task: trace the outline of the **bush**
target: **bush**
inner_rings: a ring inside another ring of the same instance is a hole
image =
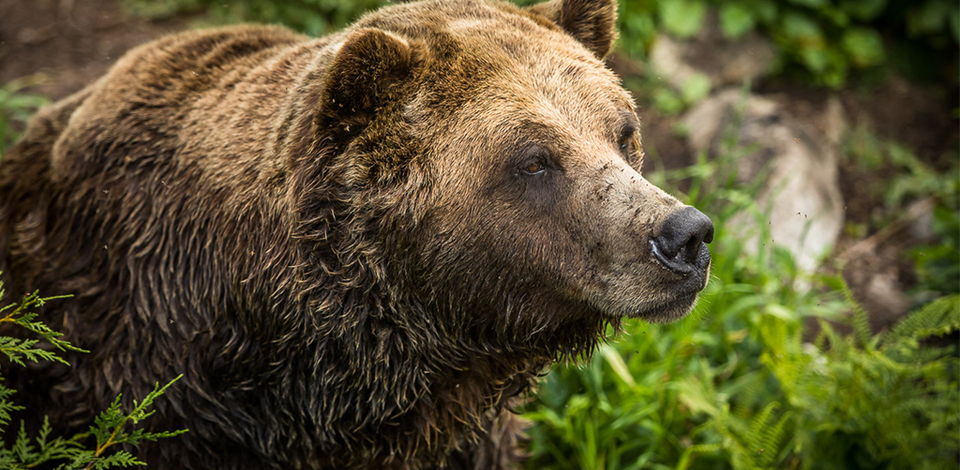
[[[791,0],[783,2],[772,0],[638,0],[621,2],[622,49],[636,57],[645,57],[657,33],[662,30],[681,38],[688,38],[698,34],[710,10],[716,12],[720,27],[725,36],[735,39],[755,29],[773,39],[779,49],[781,70],[797,72],[805,79],[819,84],[837,88],[845,83],[852,70],[868,69],[886,63],[890,58],[906,74],[920,78],[937,79],[945,75],[955,84],[957,47],[960,42],[960,11],[951,0],[924,0],[916,3],[903,0]]]
[[[242,0],[229,3],[215,0],[119,0],[127,9],[138,16],[159,19],[184,13],[201,11],[205,13],[205,23],[224,24],[251,21],[282,24],[302,32],[315,36],[322,35],[346,25],[364,13],[375,9],[387,4],[387,0],[287,0],[282,2],[267,0]]]
[[[868,69],[886,63],[891,56],[902,71],[915,76],[939,78],[947,71],[951,81],[956,82],[956,50],[960,40],[960,11],[951,0],[924,0],[916,3],[903,0],[791,0],[784,2],[773,0],[621,0],[619,26],[621,33],[620,49],[637,58],[644,58],[659,31],[666,31],[681,38],[696,36],[711,9],[716,12],[720,27],[727,37],[736,38],[756,29],[772,38],[778,47],[782,69],[797,72],[804,78],[818,84],[836,87],[843,86],[852,70]],[[149,18],[163,18],[187,12],[205,12],[206,22],[218,24],[253,21],[283,24],[311,35],[320,35],[344,26],[366,12],[388,4],[389,0],[243,0],[226,3],[214,0],[118,0],[134,13]],[[953,59],[940,70],[937,66],[945,54],[952,54]],[[512,0],[517,4],[528,5],[545,0]],[[887,53],[893,47],[896,53]]]

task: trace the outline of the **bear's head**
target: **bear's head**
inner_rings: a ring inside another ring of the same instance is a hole
[[[399,5],[368,16],[345,33],[326,78],[325,107],[316,124],[339,157],[338,181],[349,192],[386,262],[382,276],[419,304],[444,313],[444,321],[462,331],[490,332],[516,340],[536,342],[541,337],[575,343],[598,334],[598,328],[627,316],[654,322],[675,321],[688,313],[707,281],[713,226],[706,216],[655,187],[640,175],[643,152],[635,103],[603,61],[615,38],[616,8],[614,0],[555,0],[522,9],[507,3],[443,0]]]

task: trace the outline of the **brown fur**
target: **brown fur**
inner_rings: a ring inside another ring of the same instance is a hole
[[[518,458],[517,441],[522,425],[509,409],[545,366],[558,359],[589,353],[607,326],[628,315],[661,322],[684,315],[707,278],[704,264],[695,275],[675,275],[651,257],[649,243],[681,205],[638,175],[641,151],[632,101],[601,62],[614,40],[615,4],[606,0],[558,0],[523,10],[509,4],[468,0],[409,3],[374,12],[342,32],[314,40],[278,28],[247,26],[172,35],[129,52],[102,80],[38,113],[22,140],[0,164],[0,267],[10,293],[73,294],[43,310],[43,320],[92,353],[67,355],[73,369],[44,363],[11,378],[31,411],[49,413],[57,429],[81,429],[119,392],[134,398],[183,372],[185,378],[165,394],[147,425],[153,429],[190,428],[188,435],[140,448],[151,468],[203,469],[214,468],[510,468]]]

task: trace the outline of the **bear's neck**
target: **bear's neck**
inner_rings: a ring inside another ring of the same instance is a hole
[[[288,416],[294,421],[276,440],[313,443],[312,448],[283,449],[266,445],[274,439],[262,439],[261,452],[280,458],[310,462],[319,459],[331,468],[359,468],[394,459],[413,469],[412,462],[439,462],[456,449],[470,446],[500,424],[496,415],[513,404],[511,399],[532,387],[539,372],[555,358],[555,354],[476,341],[470,335],[452,331],[441,321],[450,313],[436,311],[389,284],[375,247],[361,238],[358,227],[346,227],[332,215],[313,219],[316,229],[293,236],[283,259],[247,263],[262,270],[247,273],[241,290],[247,299],[298,299],[294,305],[272,305],[266,300],[242,302],[266,310],[274,325],[261,325],[264,315],[246,314],[252,321],[246,328],[261,352],[272,356],[266,361],[276,366],[248,373],[262,374],[259,407]],[[358,452],[342,453],[344,445],[358,448]],[[307,434],[308,439],[294,439],[292,433]],[[253,363],[238,357],[235,363]]]
[[[268,360],[248,361],[238,356],[231,364],[270,364],[269,369],[254,371],[236,370],[237,381],[250,380],[250,374],[261,374],[256,398],[260,408],[285,417],[290,426],[276,437],[259,439],[253,444],[264,453],[285,461],[320,462],[335,468],[363,467],[393,459],[415,469],[413,462],[439,462],[452,453],[476,445],[497,429],[513,429],[513,414],[500,412],[513,406],[517,397],[534,386],[539,373],[556,359],[590,350],[603,325],[597,321],[556,326],[564,332],[580,332],[583,343],[551,341],[549,334],[526,341],[500,337],[496,330],[449,325],[449,318],[472,316],[467,313],[441,310],[447,302],[425,301],[390,282],[383,255],[362,225],[357,223],[335,203],[317,203],[309,222],[270,233],[275,249],[250,252],[253,261],[233,267],[244,276],[240,291],[247,300],[238,301],[266,313],[247,312],[251,322],[245,328],[257,347],[244,347],[237,351],[270,353]],[[309,448],[279,448],[269,443],[277,441],[312,443]],[[275,305],[267,299],[297,299],[293,304]],[[281,228],[293,219],[276,219],[270,225]],[[344,454],[344,446],[359,450]]]
[[[496,429],[505,426],[501,413],[517,404],[517,397],[534,386],[537,376],[556,357],[544,352],[487,344],[452,334],[429,319],[441,317],[438,312],[414,311],[419,306],[399,303],[387,293],[347,289],[336,302],[326,296],[313,302],[313,306],[340,305],[328,311],[319,309],[312,312],[321,328],[316,329],[306,343],[316,347],[305,359],[302,382],[311,395],[288,404],[313,403],[310,415],[321,438],[332,442],[359,442],[370,447],[347,458],[329,462],[336,467],[363,467],[373,462],[402,461],[407,468],[417,468],[414,462],[441,462],[452,452],[477,445]]]

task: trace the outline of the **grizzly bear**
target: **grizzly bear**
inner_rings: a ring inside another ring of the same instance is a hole
[[[615,38],[615,0],[555,0],[524,8],[493,0],[429,0],[392,6],[369,14],[343,31],[315,40],[277,27],[243,26],[175,34],[132,50],[95,84],[40,111],[0,165],[0,268],[10,296],[32,291],[73,296],[44,306],[41,319],[90,354],[65,354],[73,367],[47,363],[9,374],[31,416],[47,414],[58,431],[83,430],[118,393],[133,399],[183,373],[183,377],[156,403],[157,413],[144,423],[150,430],[189,429],[187,434],[136,449],[152,469],[513,469],[523,426],[512,408],[549,363],[590,353],[608,327],[630,316],[659,323],[687,315],[707,280],[713,227],[709,218],[650,184],[639,173],[643,154],[634,102],[603,62]]]

